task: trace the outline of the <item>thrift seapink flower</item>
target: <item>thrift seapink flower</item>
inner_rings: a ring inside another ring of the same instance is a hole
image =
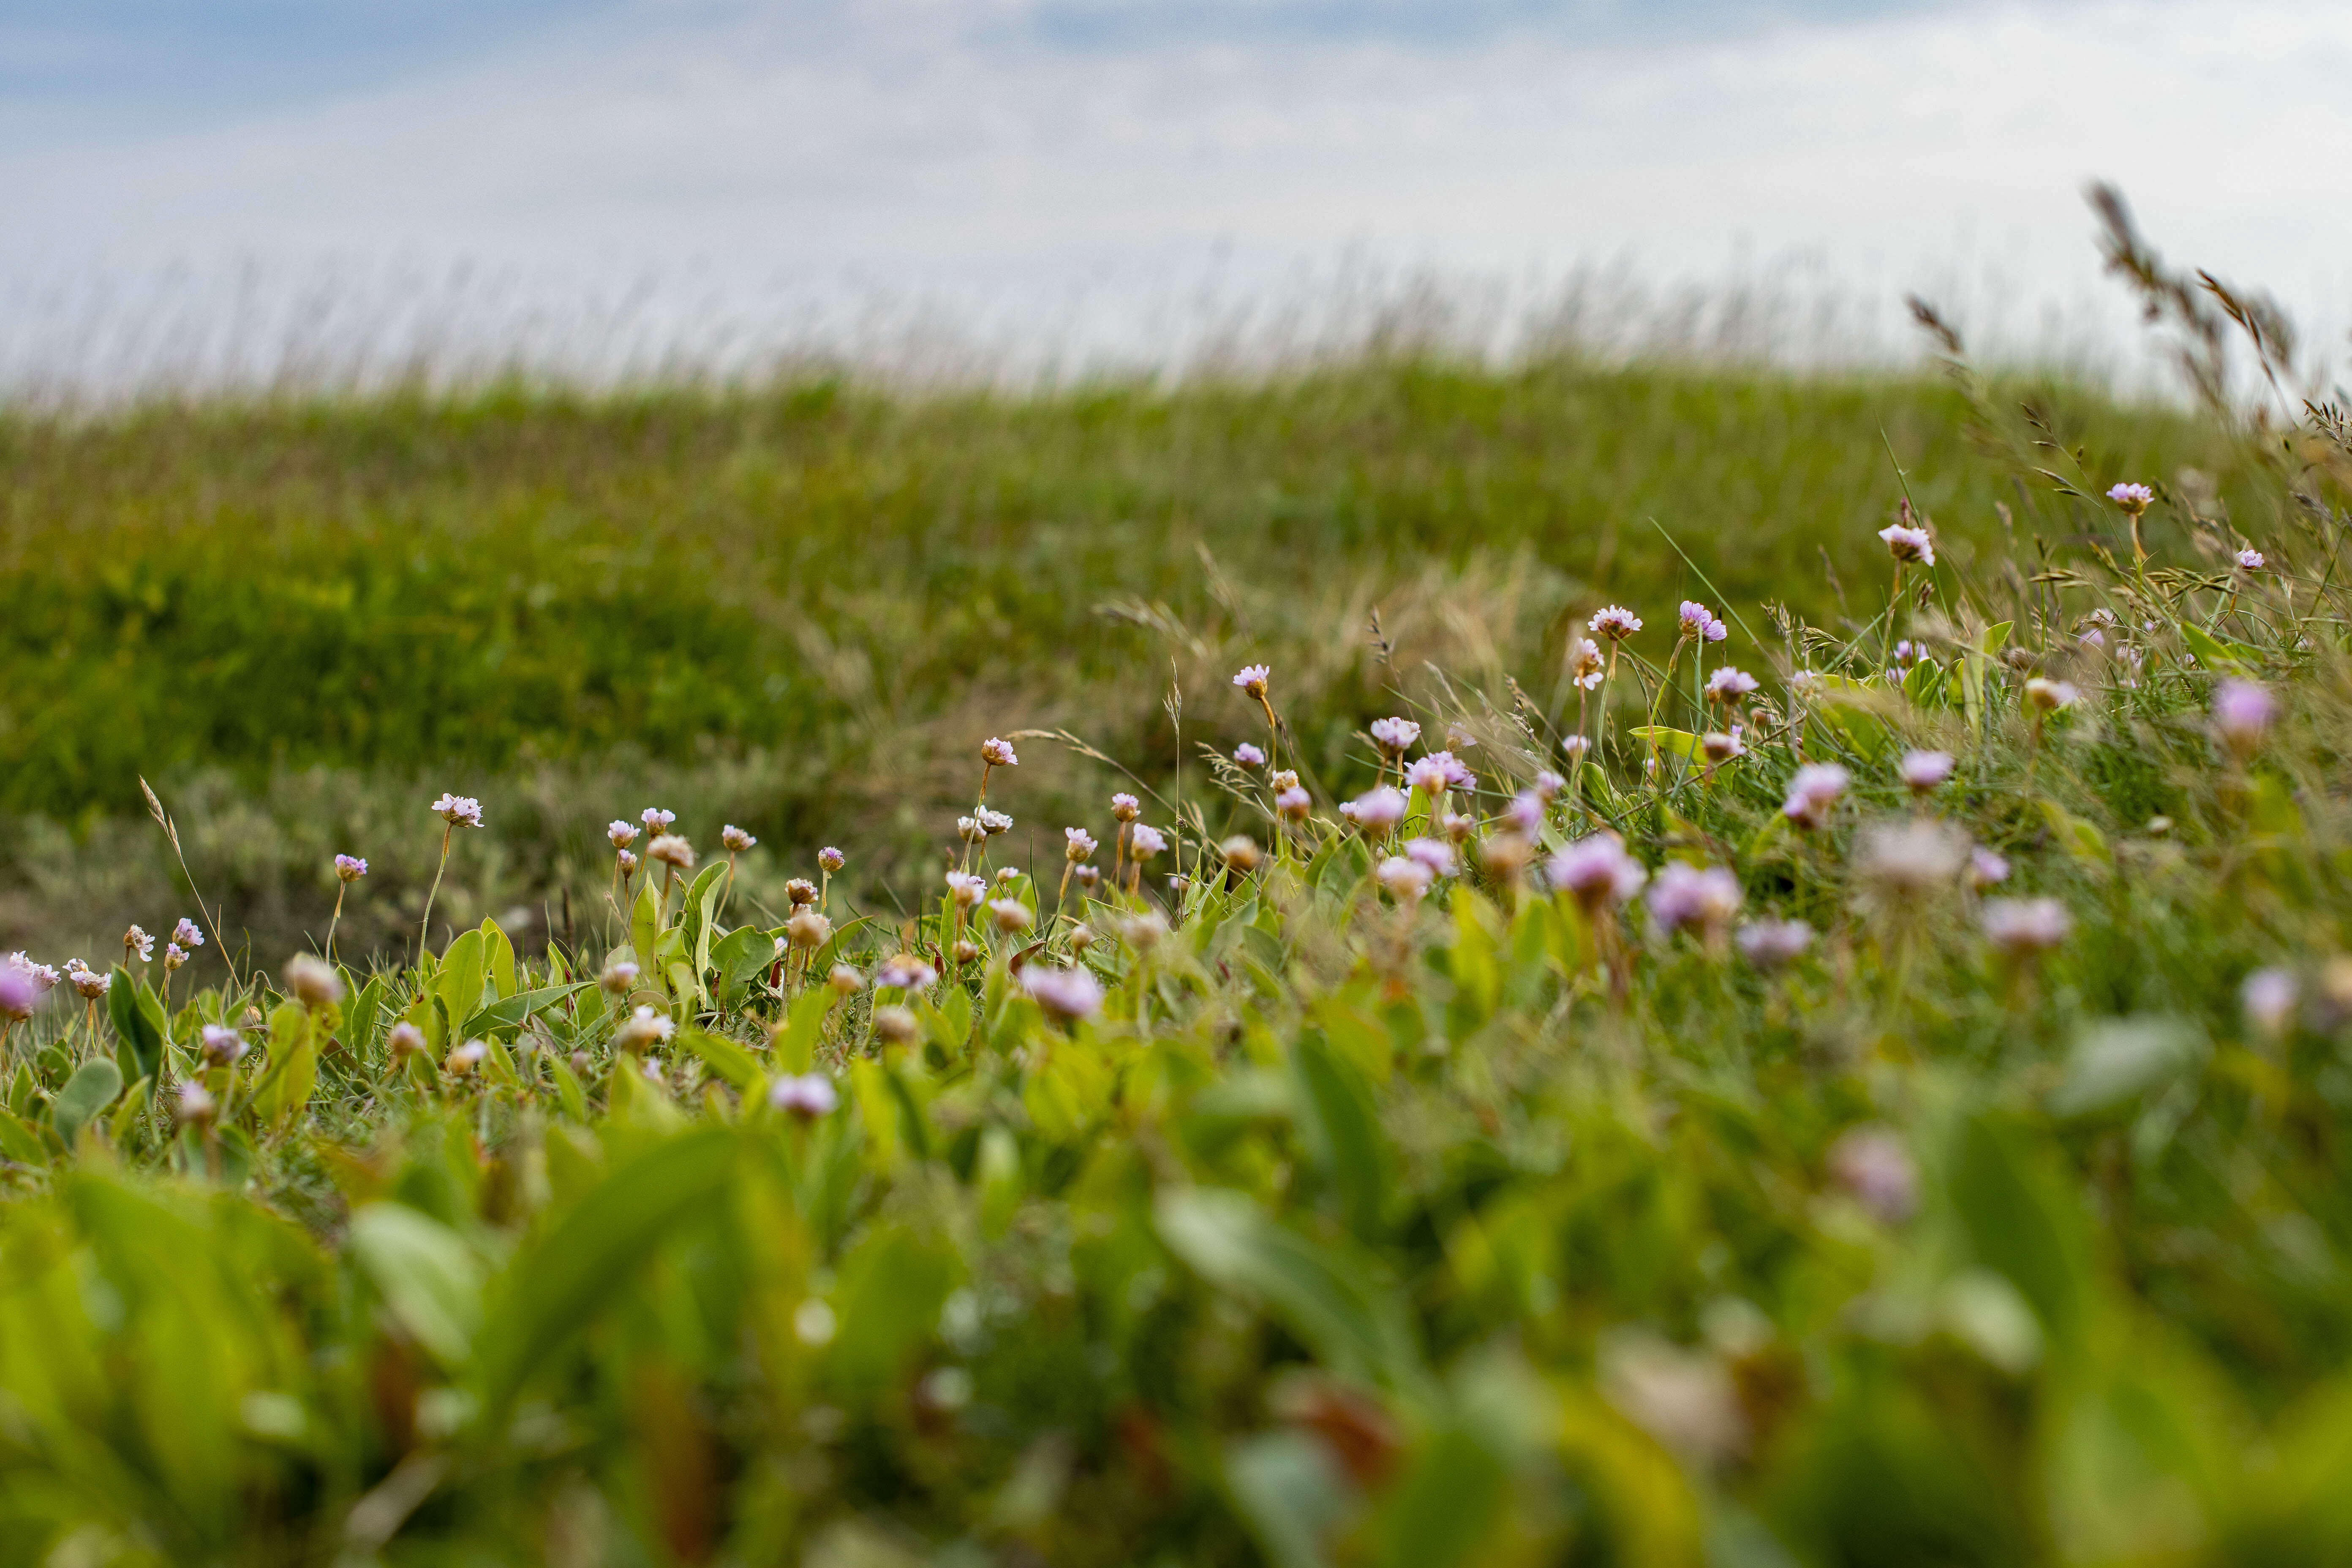
[[[152,959],[154,938],[135,923],[128,928],[124,939],[125,953],[135,956],[137,962],[145,963]]]
[[[1280,792],[1298,787],[1300,783],[1298,775],[1295,770],[1284,769],[1273,773],[1269,778],[1269,784],[1274,790]]]
[[[1956,766],[1956,758],[1950,753],[1938,751],[1914,750],[1906,752],[1898,764],[1898,773],[1906,784],[1916,793],[1924,794],[1942,784],[1951,777]]]
[[[616,852],[616,865],[622,876],[625,878],[634,876],[640,864],[639,858],[628,850],[623,849]]]
[[[1232,757],[1237,764],[1246,768],[1263,767],[1266,761],[1265,754],[1260,748],[1251,742],[1243,742],[1235,746]]]
[[[1540,800],[1549,803],[1566,788],[1566,781],[1559,773],[1548,770],[1538,770],[1535,775],[1532,784],[1533,791]]]
[[[364,858],[339,853],[334,859],[334,869],[339,879],[344,883],[354,882],[369,874],[369,864]],[[184,919],[182,925],[185,928],[188,923]]]
[[[2235,556],[2235,563],[2239,570],[2249,574],[2262,570],[2265,564],[2265,558],[2263,552],[2249,547],[2239,550]]]
[[[1571,734],[1563,738],[1560,743],[1561,749],[1572,765],[1581,763],[1590,752],[1591,742],[1582,734]]]
[[[889,1044],[907,1044],[917,1038],[922,1030],[919,1016],[907,1007],[897,1005],[883,1005],[874,1009],[871,1022],[874,1037]]]
[[[1986,901],[1980,921],[1988,940],[2011,957],[2024,957],[2059,946],[2071,931],[2071,917],[2057,900],[2050,898],[2025,900],[1997,899]]]
[[[1735,875],[1724,868],[1699,868],[1682,862],[1669,862],[1650,885],[1645,900],[1654,923],[1664,935],[1691,926],[1711,938],[1726,929],[1742,902],[1742,890]]]
[[[607,825],[606,837],[616,849],[625,849],[634,843],[640,830],[636,826],[621,819],[614,819]]]
[[[1969,858],[1969,846],[1966,836],[1948,824],[1937,821],[1916,820],[1898,824],[1874,826],[1864,836],[1859,858],[1860,874],[1891,896],[1895,910],[1904,909],[1906,900],[1952,886]]]
[[[486,1042],[474,1038],[464,1043],[451,1051],[445,1064],[453,1074],[462,1076],[469,1073],[487,1058],[488,1048]]]
[[[1065,968],[1033,963],[1022,969],[1021,984],[1046,1012],[1072,1021],[1090,1016],[1100,1010],[1104,998],[1103,987],[1090,972],[1083,968]]]
[[[1275,801],[1276,809],[1282,817],[1292,822],[1304,822],[1311,810],[1311,795],[1304,789],[1295,785],[1280,792]]]
[[[822,870],[828,874],[839,872],[845,865],[845,855],[839,848],[828,846],[820,849],[817,858]]]
[[[1129,854],[1138,861],[1146,860],[1164,851],[1168,843],[1160,829],[1139,823],[1129,832]]]
[[[1383,859],[1375,869],[1375,879],[1383,889],[1401,900],[1408,901],[1416,900],[1427,892],[1436,874],[1424,861],[1402,856],[1394,856]]]
[[[205,945],[205,938],[202,930],[188,917],[181,917],[175,924],[171,940],[184,949],[193,950]],[[360,863],[362,876],[365,874],[365,861]]]
[[[1117,793],[1112,795],[1110,802],[1111,813],[1115,820],[1124,824],[1136,822],[1140,815],[1140,805],[1138,797],[1129,793]]]
[[[203,1027],[201,1034],[201,1053],[207,1063],[215,1067],[232,1065],[247,1054],[249,1047],[240,1032],[234,1028],[215,1025],[207,1025]],[[414,1031],[415,1026],[411,1024],[404,1026]]]
[[[830,1114],[840,1103],[837,1090],[829,1079],[817,1073],[781,1077],[770,1089],[769,1102],[773,1110],[789,1113],[806,1121]]]
[[[1085,860],[1093,855],[1097,847],[1097,841],[1082,826],[1066,827],[1066,858],[1072,863]]]
[[[1712,765],[1718,765],[1744,754],[1746,750],[1742,738],[1742,726],[1735,725],[1727,731],[1711,731],[1702,737],[1701,749],[1706,762]]]
[[[1717,669],[1707,679],[1704,689],[1706,696],[1712,701],[1729,703],[1753,693],[1759,689],[1759,682],[1751,676],[1732,667],[1726,666]]]
[[[668,1040],[675,1032],[676,1025],[668,1016],[658,1013],[650,1005],[641,1005],[635,1009],[631,1016],[624,1021],[615,1034],[614,1044],[623,1049],[637,1054]]]
[[[1013,818],[1010,815],[989,808],[982,807],[976,814],[980,825],[989,836],[994,836],[1009,832],[1014,825]]]
[[[982,742],[982,753],[984,763],[989,768],[1018,766],[1018,761],[1014,749],[1009,742],[998,737],[992,737]]]
[[[2127,513],[2137,515],[2146,510],[2155,499],[2154,491],[2147,485],[2135,482],[2123,482],[2113,486],[2106,493],[2109,500]]]
[[[0,1016],[15,1022],[30,1017],[44,991],[37,979],[27,968],[14,962],[0,962]]]
[[[985,895],[987,883],[978,876],[960,871],[946,872],[944,880],[955,902],[959,907],[968,910],[977,905]]]
[[[188,961],[189,952],[174,942],[166,943],[163,961],[167,975],[175,972]]]
[[[1572,682],[1582,689],[1591,690],[1598,688],[1605,676],[1605,661],[1599,645],[1589,637],[1579,637],[1571,641],[1569,647],[1569,659]]]
[[[2213,735],[2231,752],[2243,759],[2258,749],[2275,713],[2276,702],[2265,687],[2251,682],[2232,679],[2221,682],[2215,690],[2210,711]]]
[[[1897,640],[1893,651],[1894,661],[1898,668],[1907,668],[1924,656],[1925,650],[1923,646],[1909,639]]]
[[[786,922],[786,937],[791,946],[805,951],[813,951],[823,946],[833,935],[833,924],[827,917],[813,909],[803,908],[793,914]]]
[[[1743,957],[1758,969],[1774,969],[1794,961],[1809,949],[1815,934],[1810,925],[1800,920],[1767,921],[1748,923],[1738,930],[1734,941]]]
[[[964,816],[957,817],[957,829],[960,838],[970,844],[978,844],[988,837],[987,830],[975,816]]]
[[[2030,704],[2043,710],[2053,710],[2072,707],[2079,699],[2079,689],[2072,682],[2035,677],[2025,681],[2024,694]]]
[[[1547,874],[1553,887],[1570,892],[1588,910],[1599,908],[1604,901],[1620,905],[1638,894],[1649,877],[1645,868],[1626,852],[1622,839],[1612,832],[1600,832],[1572,842],[1553,855],[1547,866]]]
[[[288,993],[306,1006],[315,1011],[333,1005],[341,1001],[343,994],[342,982],[332,967],[312,954],[301,953],[289,959],[281,970],[281,980]]]
[[[1381,751],[1391,758],[1398,757],[1418,742],[1423,729],[1419,722],[1400,717],[1388,717],[1373,721],[1370,727],[1370,737]]]
[[[1971,887],[1979,891],[2005,881],[2011,873],[2010,865],[2006,858],[1991,849],[1979,847],[1972,850],[1969,860],[1969,878]]]
[[[1511,829],[1523,836],[1532,837],[1539,834],[1545,820],[1545,804],[1549,795],[1533,790],[1517,793],[1506,811],[1505,817]]]
[[[57,985],[61,978],[58,969],[32,962],[26,952],[20,951],[9,954],[0,962],[21,969],[34,978],[44,993]]]
[[[1901,1141],[1889,1131],[1875,1129],[1853,1131],[1841,1137],[1829,1154],[1832,1176],[1865,1211],[1883,1224],[1895,1225],[1908,1218],[1916,1207],[1918,1181],[1916,1167]]]
[[[77,993],[85,999],[93,1000],[107,994],[110,982],[111,974],[100,974],[86,967],[75,968],[68,965],[68,976]]]
[[[403,1020],[393,1026],[386,1037],[388,1049],[396,1062],[425,1048],[425,1041],[422,1030],[413,1022]]]
[[[1233,678],[1233,685],[1253,699],[1263,700],[1266,696],[1270,676],[1270,667],[1263,664],[1255,664],[1243,667]]]
[[[658,835],[666,832],[676,820],[676,813],[656,807],[647,807],[641,814],[641,821],[647,835]]]
[[[681,836],[665,834],[654,837],[648,844],[646,854],[648,858],[679,870],[688,870],[693,868],[697,857],[688,841]]]
[[[1227,837],[1219,847],[1221,857],[1229,869],[1244,876],[1254,872],[1261,863],[1262,852],[1255,841],[1247,835],[1238,834]]]
[[[937,971],[929,963],[917,956],[900,952],[885,959],[876,972],[873,982],[877,988],[887,987],[906,991],[919,991],[926,989],[938,980]]]
[[[184,1081],[179,1086],[173,1106],[173,1114],[176,1121],[184,1125],[201,1126],[208,1125],[216,1116],[217,1107],[214,1097],[200,1084],[194,1081]]]
[[[1714,616],[1706,606],[1697,601],[1685,601],[1680,605],[1679,620],[1683,636],[1708,642],[1721,642],[1727,634],[1727,626]]]
[[[731,853],[738,853],[751,849],[758,843],[756,837],[732,824],[723,826],[720,837],[722,847]]]
[[[1452,876],[1456,865],[1455,854],[1451,846],[1442,841],[1425,837],[1415,837],[1401,847],[1405,857],[1427,868],[1434,877]]]
[[[986,907],[992,921],[999,931],[1009,934],[1028,929],[1033,924],[1033,918],[1026,905],[1014,899],[998,899],[989,902]]]
[[[641,972],[639,965],[632,962],[619,961],[609,964],[600,973],[599,983],[603,989],[615,994],[625,994],[634,988]]]
[[[1643,621],[1630,611],[1621,606],[1612,605],[1596,613],[1588,623],[1590,630],[1620,642],[1642,630]]]
[[[1818,828],[1823,826],[1851,783],[1851,776],[1843,767],[1832,763],[1801,765],[1794,774],[1782,809],[1784,816],[1801,827]]]
[[[1915,562],[1932,567],[1935,563],[1935,553],[1932,537],[1926,529],[1896,522],[1879,531],[1878,535],[1886,545],[1892,556],[1899,562]]]
[[[2248,1021],[2263,1033],[2273,1037],[2283,1035],[2292,1022],[2299,996],[2299,985],[2294,974],[2285,969],[2273,967],[2257,970],[2247,976],[2241,988],[2242,1005]]]
[[[431,809],[453,826],[462,825],[478,828],[483,826],[481,806],[478,799],[445,793],[432,804]]]
[[[842,963],[835,963],[828,971],[827,986],[838,995],[845,997],[864,988],[866,979],[854,966]]]

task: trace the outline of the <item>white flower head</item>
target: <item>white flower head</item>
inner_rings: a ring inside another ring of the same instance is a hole
[[[484,825],[479,799],[457,796],[446,792],[432,804],[431,809],[452,826],[465,826],[478,828]]]

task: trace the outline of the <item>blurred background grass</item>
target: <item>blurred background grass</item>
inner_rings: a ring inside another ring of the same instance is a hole
[[[1145,772],[1174,767],[1181,749],[1161,700],[1172,677],[1185,690],[1185,746],[1254,733],[1226,679],[1244,656],[1275,664],[1278,692],[1329,718],[1302,740],[1328,784],[1346,783],[1349,731],[1425,683],[1428,664],[1480,682],[1511,672],[1546,696],[1569,626],[1607,597],[1664,623],[1699,584],[1653,518],[1738,606],[1770,595],[1834,625],[1898,498],[1897,459],[1955,563],[1997,534],[2010,479],[1969,451],[1968,407],[1954,388],[1923,374],[1809,375],[1701,364],[1602,364],[1561,356],[1507,368],[1375,353],[1285,374],[1035,390],[894,392],[830,374],[751,390],[667,390],[591,398],[514,385],[456,394],[157,404],[100,415],[0,414],[0,942],[76,933],[102,959],[129,921],[168,925],[188,900],[137,792],[143,773],[172,805],[205,896],[225,903],[229,938],[273,962],[323,929],[338,849],[375,865],[344,917],[346,950],[398,941],[421,901],[439,836],[423,804],[444,787],[483,797],[492,827],[460,847],[441,914],[587,924],[610,871],[602,823],[661,803],[707,847],[727,820],[761,835],[744,878],[755,895],[805,869],[820,842],[857,850],[856,885],[882,908],[940,853],[983,734],[1066,725]],[[2074,385],[2019,381],[1998,395],[2042,406],[2094,472],[2168,478],[2229,460],[2185,416]],[[1024,839],[1078,818],[1106,775],[1034,742],[1005,799]],[[1367,633],[1374,612],[1394,652],[1384,663]]]

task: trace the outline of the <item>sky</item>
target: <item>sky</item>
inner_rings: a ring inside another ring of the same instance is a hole
[[[1554,323],[1600,340],[1709,342],[1802,360],[1902,353],[1901,295],[1926,291],[2002,355],[2111,362],[2139,353],[2128,309],[2100,274],[2083,186],[2115,180],[2167,256],[2270,289],[2331,353],[2352,317],[2352,6],[2263,0],[0,0],[0,394],[133,391],[160,383],[368,379],[418,365],[457,374],[511,363],[588,380],[748,366],[817,350],[956,374],[1026,374],[1312,349],[1397,320],[1496,349]]]

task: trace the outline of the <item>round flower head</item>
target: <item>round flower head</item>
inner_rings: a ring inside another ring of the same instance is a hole
[[[2114,485],[2106,493],[2108,499],[2126,513],[2137,515],[2145,511],[2155,499],[2153,490],[2147,485],[2135,482],[2124,482]]]
[[[813,909],[803,908],[793,914],[786,922],[787,940],[793,947],[805,951],[813,951],[821,947],[833,936],[833,926],[829,918]]]
[[[956,905],[967,910],[976,906],[985,895],[987,887],[985,880],[977,875],[961,871],[950,871],[945,874],[944,879]]]
[[[1167,840],[1160,829],[1138,822],[1130,831],[1129,850],[1131,857],[1139,861],[1153,858],[1167,849]]]
[[[668,1040],[675,1032],[675,1022],[648,1005],[641,1005],[621,1025],[614,1036],[614,1044],[622,1049],[640,1053]]]
[[[1010,815],[990,808],[982,807],[976,814],[980,825],[988,835],[994,836],[1009,832],[1014,825],[1013,818]]]
[[[1787,818],[1801,827],[1817,828],[1824,825],[1852,781],[1847,770],[1836,763],[1801,765],[1794,773],[1782,810]]]
[[[845,865],[845,855],[839,848],[828,846],[820,849],[817,858],[821,868],[828,874],[839,872]]]
[[[0,962],[0,1016],[18,1022],[29,1017],[39,1002],[43,990],[37,979],[27,967],[12,961]]]
[[[189,953],[176,942],[166,942],[163,962],[167,974],[174,972],[188,961]]]
[[[603,989],[615,994],[625,994],[634,988],[641,973],[640,966],[634,962],[619,961],[608,964],[600,973],[599,984]]]
[[[453,826],[461,825],[478,828],[483,826],[481,806],[478,799],[445,793],[432,804],[431,809]]]
[[[1255,871],[1262,861],[1262,851],[1254,839],[1246,835],[1234,835],[1223,841],[1219,847],[1220,854],[1228,868],[1244,877]]]
[[[239,1031],[230,1027],[208,1024],[202,1028],[200,1045],[202,1054],[207,1063],[214,1066],[231,1066],[247,1054],[249,1047]],[[404,1024],[396,1027],[404,1026],[414,1032],[415,1026]]]
[[[1010,934],[1029,929],[1034,921],[1027,905],[1015,899],[998,899],[990,901],[986,907],[992,924],[1001,931]]]
[[[1570,892],[1586,909],[1596,909],[1605,902],[1622,904],[1639,893],[1648,878],[1647,870],[1625,850],[1622,841],[1616,834],[1602,831],[1570,843],[1551,857],[1546,870],[1553,887]]]
[[[215,1118],[217,1108],[215,1097],[200,1084],[194,1081],[184,1081],[179,1087],[173,1107],[174,1119],[184,1125],[206,1126]]]
[[[1864,836],[1857,867],[1862,876],[1893,897],[1895,908],[1906,907],[1906,900],[1952,887],[1969,858],[1969,846],[1965,835],[1946,822],[1915,819],[1873,826]]]
[[[769,1103],[773,1110],[791,1114],[803,1121],[813,1121],[830,1114],[839,1104],[838,1093],[832,1082],[821,1074],[814,1073],[782,1077],[775,1081],[769,1091]]]
[[[1423,728],[1418,722],[1401,717],[1387,717],[1373,721],[1370,727],[1370,737],[1383,753],[1392,758],[1399,757],[1419,741]]]
[[[1020,878],[1022,874],[1016,868],[1008,866],[1000,868],[994,873],[995,885],[1001,889],[1010,889]]]
[[[1924,656],[1925,649],[1923,646],[1909,639],[1897,640],[1893,652],[1894,661],[1898,668],[1908,668]]]
[[[153,953],[154,938],[135,923],[129,927],[125,934],[124,942],[126,952],[135,954],[137,961],[142,963],[151,961]]]
[[[1642,630],[1643,621],[1629,610],[1612,604],[1594,614],[1588,624],[1591,631],[1620,642]]]
[[[1735,935],[1735,942],[1745,960],[1759,969],[1774,969],[1794,961],[1809,949],[1815,934],[1809,924],[1800,920],[1776,921],[1766,920],[1743,925]]]
[[[1123,792],[1114,794],[1110,801],[1111,813],[1115,820],[1121,823],[1132,823],[1139,819],[1140,813],[1139,800],[1134,795]]]
[[[334,867],[337,878],[344,883],[353,882],[368,875],[369,869],[368,862],[364,858],[339,853],[334,859]]]
[[[341,981],[332,967],[313,954],[300,953],[289,959],[281,970],[281,979],[287,993],[314,1011],[340,1003],[344,993]]]
[[[981,749],[984,763],[991,768],[1018,766],[1018,759],[1013,747],[1009,742],[998,737],[991,737],[983,742]]]
[[[605,836],[616,849],[625,849],[634,843],[640,829],[635,825],[621,819],[614,819],[608,824]]]
[[[1927,793],[1944,784],[1953,775],[1957,759],[1950,753],[1938,751],[1914,750],[1906,752],[1898,763],[1898,773],[1906,784],[1916,793]]]
[[[1518,792],[1506,809],[1505,820],[1510,831],[1532,838],[1539,834],[1544,824],[1546,802],[1550,798],[1549,794],[1537,790]]]
[[[1084,827],[1071,826],[1065,829],[1066,860],[1073,863],[1086,860],[1093,855],[1098,847],[1096,839]]]
[[[1679,606],[1678,619],[1682,636],[1720,641],[1719,637],[1708,638],[1709,628],[1717,624],[1715,616],[1704,604],[1695,601],[1683,601]]]
[[[1880,531],[1878,535],[1886,545],[1892,557],[1902,562],[1915,562],[1929,566],[1935,565],[1935,552],[1932,538],[1927,530],[1896,522]]]
[[[1726,929],[1742,902],[1742,890],[1735,874],[1720,867],[1700,868],[1683,862],[1669,862],[1649,886],[1646,901],[1653,921],[1664,935],[1689,927],[1712,937]]]
[[[1405,857],[1427,868],[1434,878],[1453,875],[1456,863],[1455,853],[1450,845],[1443,841],[1427,837],[1416,837],[1402,845],[1402,852]]]
[[[956,825],[958,835],[967,844],[977,844],[988,837],[988,831],[976,816],[963,816],[958,817]]]
[[[2211,710],[2212,731],[2224,747],[2242,758],[2252,755],[2260,746],[2277,710],[2275,700],[2266,688],[2250,681],[2231,679],[2221,682],[2215,689]]]
[[[937,972],[930,964],[918,957],[901,952],[885,959],[876,972],[873,982],[877,988],[885,987],[912,992],[926,989],[938,979]]]
[[[621,849],[616,852],[616,864],[620,872],[625,878],[634,876],[640,864],[638,857],[627,849]]]
[[[2024,694],[2027,701],[2034,707],[2046,711],[2072,707],[2079,700],[2080,690],[2073,682],[2034,676],[2025,682]]]
[[[453,1074],[463,1076],[474,1070],[488,1057],[488,1046],[483,1040],[474,1039],[466,1042],[451,1051],[445,1064]]]
[[[730,852],[747,851],[756,845],[757,839],[753,835],[730,823],[721,828],[721,846]]]
[[[2257,970],[2247,976],[2241,988],[2241,1002],[2248,1022],[2263,1034],[2278,1037],[2292,1025],[2299,996],[2298,984],[2291,971],[2274,967]]]
[[[1995,946],[2012,957],[2029,956],[2059,946],[2071,931],[2071,918],[2063,905],[2053,897],[2025,900],[1997,899],[1986,901],[1980,920],[1986,936]]]
[[[1085,968],[1065,968],[1032,963],[1021,970],[1021,984],[1046,1012],[1066,1019],[1079,1019],[1090,1016],[1100,1010],[1105,995],[1100,983]]]
[[[1605,661],[1599,645],[1590,637],[1578,637],[1570,641],[1568,651],[1570,678],[1574,684],[1584,690],[1592,690],[1599,687],[1605,675]]]
[[[1233,678],[1233,685],[1253,699],[1263,700],[1267,692],[1271,668],[1263,664],[1244,666]]]
[[[1292,822],[1305,822],[1311,809],[1311,795],[1304,789],[1295,785],[1280,792],[1275,801],[1276,809],[1282,817]]]
[[[187,917],[181,917],[175,924],[171,940],[184,949],[192,950],[205,946],[205,937],[202,929]],[[365,875],[365,863],[362,861],[362,874]]]
[[[1534,776],[1531,788],[1540,801],[1548,803],[1557,797],[1566,787],[1566,780],[1558,773],[1548,770],[1538,770]]]
[[[1275,791],[1279,792],[1298,787],[1300,781],[1296,770],[1283,769],[1275,772],[1269,775],[1269,784]]]
[[[1701,745],[1703,755],[1710,764],[1721,764],[1746,753],[1741,726],[1734,725],[1729,731],[1710,731],[1702,737]]]
[[[1882,1224],[1899,1224],[1909,1217],[1917,1205],[1918,1175],[1916,1165],[1902,1142],[1889,1131],[1865,1128],[1848,1132],[1839,1139],[1830,1153],[1830,1172],[1833,1178],[1863,1209]]]
[[[656,835],[666,832],[676,820],[676,813],[655,807],[648,807],[642,812],[640,819],[646,834]]]
[[[1583,734],[1571,734],[1563,738],[1560,744],[1563,752],[1572,765],[1581,763],[1590,752],[1591,742]]]
[[[2262,570],[2265,564],[2265,556],[2259,551],[2249,547],[2240,549],[2235,555],[2235,564],[2239,570],[2251,574]]]
[[[413,1022],[403,1020],[392,1027],[386,1037],[387,1047],[396,1061],[424,1049],[426,1043],[422,1030]]]
[[[695,854],[688,841],[682,836],[665,834],[655,837],[649,843],[646,853],[648,858],[680,870],[691,869],[695,863]]]
[[[2005,881],[2011,873],[2010,865],[2006,858],[1990,848],[1978,847],[1969,853],[1969,879],[1971,887],[1979,891]]]
[[[1419,860],[1402,856],[1394,856],[1383,859],[1375,869],[1375,877],[1381,887],[1401,900],[1412,902],[1426,894],[1436,875],[1428,865]]]
[[[1754,693],[1759,688],[1759,683],[1754,677],[1729,666],[1717,668],[1708,678],[1705,686],[1705,695],[1712,701],[1729,703]]]
[[[1266,761],[1265,753],[1256,745],[1247,742],[1243,742],[1235,746],[1232,757],[1237,764],[1246,768],[1263,767]]]

